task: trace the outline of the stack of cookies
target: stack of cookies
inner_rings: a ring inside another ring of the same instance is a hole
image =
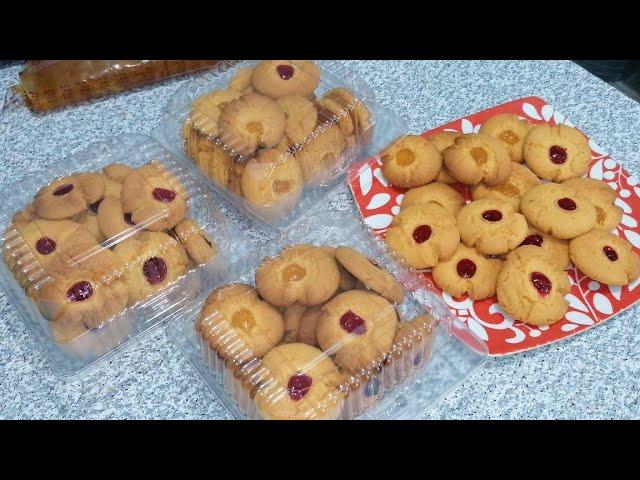
[[[372,134],[371,114],[362,101],[355,98],[353,93],[344,88],[333,88],[317,99],[315,93],[320,83],[321,72],[313,61],[269,60],[239,70],[225,89],[215,90],[195,100],[183,128],[186,153],[202,172],[220,186],[244,198],[255,209],[274,219],[287,215],[299,202],[304,186],[316,187],[334,178],[357,153],[360,147],[369,142]]]
[[[383,173],[391,184],[409,189],[404,196],[398,213],[386,234],[386,243],[407,265],[416,269],[432,268],[433,280],[438,287],[456,297],[466,294],[475,301],[496,295],[501,308],[515,319],[534,325],[549,325],[563,318],[569,306],[565,296],[571,289],[567,270],[571,262],[584,273],[598,282],[611,285],[626,285],[640,276],[640,259],[627,241],[615,233],[622,216],[622,209],[615,205],[616,193],[607,183],[585,177],[592,155],[586,136],[576,129],[565,125],[532,124],[514,114],[500,114],[488,119],[477,134],[440,133],[427,137],[408,135],[388,147],[381,155]],[[469,186],[473,200],[467,204],[457,189],[458,184]]]
[[[197,224],[187,217],[189,195],[179,180],[160,162],[152,161],[136,169],[119,163],[109,165],[100,171],[75,174],[57,179],[40,189],[33,200],[25,209],[14,214],[4,237],[3,252],[5,263],[47,321],[53,340],[81,355],[98,353],[117,346],[129,332],[128,315],[121,315],[126,309],[161,291],[197,265],[205,263],[218,252]],[[93,342],[104,339],[103,329],[118,333],[107,346]]]
[[[285,248],[276,258],[265,258],[255,272],[255,288],[244,284],[230,284],[214,290],[206,301],[194,326],[204,359],[210,367],[221,375],[226,389],[248,418],[299,419],[320,419],[353,418],[423,364],[429,356],[433,319],[425,314],[403,322],[396,307],[404,301],[404,291],[392,275],[352,248],[299,244]]]

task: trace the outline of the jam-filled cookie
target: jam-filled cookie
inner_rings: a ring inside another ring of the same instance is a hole
[[[454,144],[455,139],[461,134],[455,132],[444,131],[424,137],[428,142],[434,144],[441,153],[447,148]],[[457,183],[456,179],[452,177],[450,173],[446,169],[443,162],[443,166],[435,181],[447,184]]]
[[[241,93],[232,89],[226,89],[222,90],[216,90],[200,97],[193,101],[187,123],[193,126],[194,129],[206,136],[213,137],[219,135],[219,119],[224,108],[229,103],[240,98]]]
[[[337,419],[340,414],[344,396],[339,387],[343,379],[338,369],[327,355],[318,349],[308,345],[297,343],[278,345],[262,358],[262,367],[268,374],[256,391],[254,399],[260,416],[265,419],[288,420],[302,420]]]
[[[382,166],[382,171],[385,177],[391,184],[405,188],[418,187],[432,182],[439,174],[442,168],[442,155],[435,145],[426,141],[423,137],[416,135],[407,135],[391,145],[381,154]]]
[[[427,203],[408,207],[395,216],[390,227],[386,232],[385,243],[408,265],[417,269],[433,267],[440,261],[448,259],[456,250],[460,241],[460,237],[455,217],[443,207],[434,203]]]
[[[467,245],[476,248],[481,254],[494,255],[504,254],[520,245],[528,233],[528,226],[525,217],[516,211],[511,204],[500,200],[488,199],[483,199],[471,202],[461,209],[457,216],[457,221],[460,231],[460,239]]]
[[[640,274],[640,258],[629,242],[622,238],[609,232],[601,230],[593,230],[569,241],[569,251],[571,259],[577,268],[596,281],[610,285],[626,285],[637,278]]]
[[[337,365],[353,373],[363,370],[367,370],[379,366],[392,345],[398,321],[397,314],[392,304],[383,297],[373,292],[357,290],[340,293],[322,307],[322,314],[319,318],[316,333],[320,348],[334,357]]]
[[[461,243],[452,257],[434,267],[432,271],[434,283],[440,288],[454,297],[459,297],[466,293],[472,300],[479,300],[493,296],[495,292],[498,275],[502,267],[503,262],[499,259],[487,258],[468,246]]]
[[[404,293],[402,287],[394,277],[383,269],[376,266],[366,257],[350,247],[337,247],[335,251],[335,258],[343,267],[357,279],[363,283],[365,287],[381,295],[393,303],[400,304],[404,299]]]
[[[172,174],[157,161],[153,161],[129,173],[124,179],[121,194],[123,213],[131,213],[131,221],[135,224],[142,224],[146,230],[157,231],[172,228],[185,218],[188,208],[187,204],[188,196],[186,191],[177,178]]]
[[[530,170],[526,167],[517,163],[512,165],[512,172],[507,181],[503,184],[491,187],[481,183],[472,188],[472,198],[475,200],[490,198],[508,202],[513,206],[516,211],[519,210],[521,197],[531,188],[541,183],[540,179]]]
[[[479,132],[495,138],[501,141],[507,150],[512,161],[520,163],[524,161],[523,152],[523,146],[525,138],[532,126],[526,119],[522,119],[514,114],[505,113],[493,116],[484,122],[481,127]]]
[[[559,239],[571,239],[589,231],[596,225],[597,215],[595,208],[592,202],[568,186],[554,183],[547,183],[534,187],[525,193],[521,199],[520,210],[530,224],[541,231]]]
[[[230,154],[223,148],[208,137],[200,132],[191,124],[188,122],[184,124],[183,135],[185,142],[185,150],[187,155],[198,167],[205,175],[221,186],[226,186],[230,181],[231,172],[233,160]]]
[[[240,182],[242,193],[245,199],[254,205],[261,208],[284,215],[291,211],[297,204],[303,190],[304,182],[299,162],[295,157],[287,153],[283,153],[275,149],[263,150],[253,159],[247,162],[243,170]]]
[[[182,246],[172,237],[162,232],[141,231],[134,237],[127,238],[115,247],[114,252],[122,261],[126,267],[123,277],[127,285],[131,304],[136,303],[159,291],[179,278],[188,271],[188,258]]]
[[[434,182],[427,185],[408,190],[404,195],[400,206],[401,210],[413,205],[420,204],[425,204],[431,202],[437,203],[454,215],[465,205],[465,200],[457,190],[444,183],[438,182]]]
[[[178,240],[186,251],[190,258],[192,258],[196,264],[200,265],[204,264],[218,254],[218,250],[206,233],[196,222],[189,218],[185,218],[182,222],[175,226],[173,230]]]
[[[548,325],[554,323],[563,318],[568,309],[568,302],[564,297],[570,290],[569,278],[566,272],[550,263],[548,256],[537,247],[529,245],[517,248],[509,254],[498,277],[496,292],[499,303],[503,310],[517,320],[534,325]]]
[[[105,186],[104,175],[88,173],[74,175],[57,179],[48,186],[39,190],[33,203],[33,207],[36,214],[44,219],[55,220],[70,218],[85,211],[89,206],[103,198]]]
[[[295,146],[301,144],[308,139],[311,134],[314,130],[317,122],[318,113],[313,103],[306,98],[301,96],[292,95],[279,98],[277,102],[284,112],[286,118],[285,131],[285,139],[289,146]]]
[[[309,97],[313,94],[319,83],[320,79],[320,71],[313,61],[297,60],[292,61],[286,60],[265,60],[256,65],[252,73],[251,81],[253,87],[257,92],[270,98],[275,99],[290,95],[296,95],[305,97]]]
[[[101,232],[109,239],[113,239],[117,240],[124,237],[123,233],[133,234],[133,228],[135,225],[131,218],[131,213],[125,213],[120,199],[112,196],[107,196],[100,204],[96,218]]]
[[[196,322],[195,327],[196,331],[220,357],[240,363],[255,357],[261,357],[281,341],[284,334],[284,323],[282,315],[279,311],[268,303],[259,299],[254,289],[248,285],[238,284],[232,284],[213,290],[207,298]]]
[[[467,134],[459,136],[454,140],[454,144],[444,150],[443,155],[444,164],[448,172],[459,182],[468,185],[476,185],[482,182],[489,186],[501,185],[506,182],[511,174],[512,162],[506,149],[500,141],[490,136],[482,134]]]
[[[566,240],[557,239],[550,235],[544,233],[530,226],[525,239],[521,242],[520,246],[528,245],[537,246],[548,255],[551,262],[556,267],[565,270],[569,265],[570,260],[569,255],[569,242]]]
[[[270,98],[257,94],[248,94],[227,104],[222,111],[218,123],[220,139],[227,147],[241,155],[248,156],[252,154],[259,148],[272,148],[280,142],[285,132],[286,120],[285,114],[280,105]]]
[[[532,128],[525,139],[523,149],[525,161],[531,170],[539,177],[543,179],[559,182],[572,178],[580,177],[586,173],[591,159],[591,150],[587,139],[579,130],[562,124],[554,126],[544,123]]]
[[[312,137],[295,155],[299,162],[302,169],[304,179],[306,183],[312,186],[318,186],[335,176],[340,166],[345,159],[344,153],[346,146],[346,141],[345,137],[337,125],[325,125],[317,128],[312,135]]]
[[[624,211],[614,203],[617,197],[617,193],[607,183],[591,178],[575,178],[563,182],[563,185],[567,186],[573,189],[580,195],[584,196],[593,203],[596,213],[596,224],[594,228],[605,230],[611,230],[619,225]]]
[[[266,258],[256,272],[256,288],[261,297],[277,307],[286,307],[295,303],[299,303],[306,306],[315,306],[323,303],[333,296],[338,288],[340,280],[340,274],[335,259],[321,248],[306,244],[301,244],[285,248],[276,258]]]

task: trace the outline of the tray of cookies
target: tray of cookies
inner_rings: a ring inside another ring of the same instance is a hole
[[[155,140],[141,135],[127,135],[92,145],[85,150],[33,174],[4,189],[2,196],[3,209],[1,215],[3,261],[0,265],[0,282],[51,359],[55,372],[64,377],[74,377],[146,331],[181,313],[202,288],[214,281],[236,260],[247,253],[242,238],[229,226],[217,211],[207,187]]]
[[[155,131],[158,138],[188,164],[208,178],[213,188],[243,213],[263,224],[277,228],[284,228],[302,215],[344,180],[347,167],[357,158],[372,155],[403,131],[404,122],[390,111],[377,104],[373,93],[364,82],[338,62],[324,61],[266,60],[242,62],[231,68],[219,69],[186,82],[170,100],[165,110],[165,122]]]
[[[385,252],[383,242],[371,237],[358,219],[344,212],[327,211],[302,219],[282,231],[281,238],[245,259],[242,267],[235,270],[213,290],[202,295],[194,302],[192,311],[168,323],[167,331],[233,418],[268,419],[414,418],[422,414],[428,405],[457,384],[486,358],[486,346],[463,324],[453,317],[438,295],[424,288],[419,276],[400,266]]]
[[[640,301],[640,229],[638,225],[640,202],[639,182],[558,111],[539,97],[527,97],[476,113],[424,133],[399,137],[379,154],[352,166],[348,182],[364,222],[406,265],[423,274],[423,280],[475,334],[485,342],[491,355],[515,353],[562,340],[603,322]]]

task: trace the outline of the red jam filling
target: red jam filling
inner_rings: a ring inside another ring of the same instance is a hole
[[[472,261],[468,259],[461,259],[457,264],[456,268],[458,275],[462,278],[472,278],[475,274],[477,269],[476,264]]]
[[[487,210],[482,213],[482,217],[486,220],[488,221],[495,222],[500,221],[502,218],[502,214],[500,211],[496,210]]]
[[[545,296],[549,294],[552,288],[552,284],[548,277],[543,274],[539,272],[532,272],[530,277],[533,284],[536,289],[537,289],[541,296]]]
[[[428,225],[420,225],[414,229],[412,236],[416,243],[420,244],[425,242],[430,238],[432,231],[431,227]]]
[[[349,310],[340,317],[340,325],[346,332],[351,333],[357,335],[363,335],[366,331],[366,327],[364,319],[359,316],[350,310]]]
[[[618,255],[617,253],[612,247],[608,246],[604,246],[603,249],[602,249],[605,255],[609,260],[613,262],[618,260]]]
[[[304,374],[295,374],[289,378],[287,387],[289,396],[292,400],[297,401],[303,398],[309,391],[313,382],[312,378],[308,375]]]
[[[577,207],[576,202],[569,198],[564,197],[566,198],[562,198],[557,201],[558,206],[563,209],[568,211],[572,211],[576,209]]]
[[[153,190],[152,194],[155,200],[165,203],[171,202],[175,199],[176,195],[174,191],[158,187]]]
[[[293,77],[294,73],[294,69],[291,65],[287,65],[281,64],[276,67],[277,72],[281,79],[286,80],[288,80]]]
[[[566,149],[556,145],[549,148],[549,157],[551,161],[555,164],[564,164],[567,159],[567,154]]]
[[[145,262],[143,266],[143,272],[147,280],[151,285],[155,285],[160,283],[166,278],[167,270],[167,266],[165,262],[162,258],[156,257],[152,257]]]
[[[61,196],[65,195],[73,190],[74,186],[71,184],[67,184],[57,188],[53,193],[54,196]]]
[[[528,236],[527,236],[520,245],[520,246],[527,245],[532,245],[536,246],[541,247],[543,242],[543,238],[541,235],[537,234],[532,234]]]
[[[48,255],[55,251],[56,247],[56,242],[48,237],[42,237],[37,241],[35,246],[38,253],[42,255]]]
[[[71,286],[67,292],[67,299],[72,302],[80,302],[88,299],[92,296],[93,292],[92,286],[89,282],[85,281],[80,281]]]
[[[95,213],[99,212],[98,211],[99,205],[101,204],[102,200],[103,199],[101,199],[96,202],[93,203],[89,206],[91,210]]]

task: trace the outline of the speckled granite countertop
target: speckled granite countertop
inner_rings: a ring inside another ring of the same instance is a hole
[[[470,113],[520,97],[535,95],[545,98],[590,135],[628,169],[637,175],[640,171],[640,105],[571,62],[444,62],[375,62],[356,61],[346,62],[370,84],[381,103],[404,115],[412,132],[418,133]],[[424,418],[478,419],[565,418],[640,418],[640,324],[637,306],[605,323],[565,341],[522,354],[491,360],[425,413]],[[161,329],[77,382],[62,382],[52,375],[41,349],[0,291],[0,418],[178,418],[201,419],[224,418],[225,412]],[[55,162],[93,142],[124,133],[147,133],[158,124],[165,102],[185,78],[39,117],[33,115],[23,106],[0,117],[0,180],[2,188],[30,169]],[[327,207],[356,211],[346,185],[327,201]],[[20,66],[11,66],[0,70],[0,93],[16,82]]]

